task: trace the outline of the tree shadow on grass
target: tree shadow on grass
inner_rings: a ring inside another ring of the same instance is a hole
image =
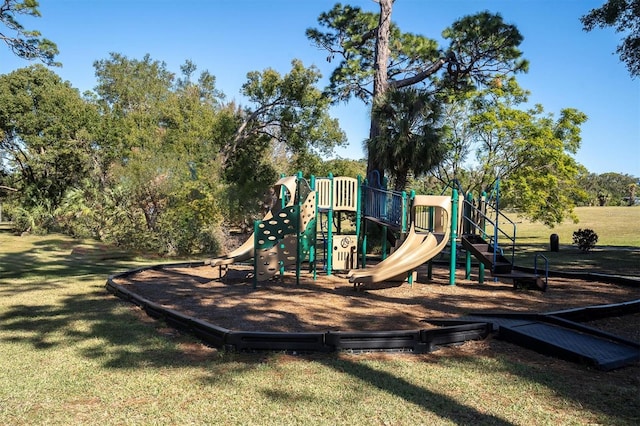
[[[143,365],[171,365],[180,359],[178,352],[171,349],[171,344],[160,337],[154,328],[142,323],[118,301],[111,300],[103,289],[88,293],[68,296],[56,304],[22,304],[9,307],[0,316],[1,339],[8,341],[17,341],[29,343],[36,350],[47,349],[59,346],[76,346],[81,355],[91,359],[101,360],[106,367],[121,368],[133,368]]]
[[[164,325],[156,321],[145,322],[131,313],[131,306],[107,294],[104,289],[96,286],[94,290],[68,295],[55,304],[24,303],[12,306],[0,314],[0,340],[28,342],[35,350],[44,350],[57,346],[76,347],[79,355],[99,362],[106,368],[113,369],[204,367],[210,369],[203,380],[212,384],[260,367],[266,361],[276,363],[278,358],[260,353],[238,354],[222,354],[212,351],[207,359],[192,360],[176,344],[176,335],[161,332]],[[376,369],[360,361],[337,358],[333,355],[318,355],[310,359],[404,400],[418,407],[459,424],[488,424],[507,425],[512,423],[493,415],[480,412],[455,400],[388,372]],[[613,418],[629,419],[608,404],[606,399],[594,398],[594,392],[572,393],[572,388],[563,387],[562,376],[564,369],[555,365],[548,369],[543,367],[501,360],[494,369],[541,384],[553,390],[569,400],[574,400],[588,408],[605,413]],[[472,369],[485,368],[476,358],[470,358],[455,361],[468,364]],[[594,382],[590,371],[579,371],[571,374],[585,373],[589,382]],[[277,395],[278,399],[287,401],[287,393]],[[291,399],[299,398],[293,393]],[[601,375],[598,380],[606,380]],[[496,356],[490,353],[484,356]]]
[[[125,253],[120,253],[115,249],[107,250],[103,248],[95,247],[86,249],[83,253],[74,253],[73,248],[80,244],[69,240],[53,237],[36,241],[31,245],[34,249],[27,249],[19,251],[11,251],[0,254],[0,285],[5,280],[28,279],[32,277],[57,277],[61,279],[70,278],[77,280],[84,280],[93,276],[104,276],[105,278],[116,270],[124,270],[129,269],[138,263],[132,255]]]
[[[347,374],[361,381],[369,384],[389,394],[397,396],[423,410],[430,412],[454,422],[456,424],[491,425],[511,425],[514,424],[490,414],[483,413],[472,407],[464,405],[452,398],[429,390],[385,371],[377,370],[363,363],[342,359],[333,360],[323,359],[321,363],[342,373]]]
[[[576,405],[595,413],[601,413],[615,420],[613,424],[638,424],[638,413],[640,413],[640,398],[637,397],[640,386],[640,362],[612,371],[601,371],[588,366],[551,357],[536,352],[532,349],[525,348],[497,339],[491,338],[484,342],[484,348],[473,356],[463,355],[456,355],[448,361],[461,365],[463,369],[469,368],[475,370],[483,369],[488,376],[496,374],[505,374],[533,384],[552,390],[553,394],[567,401],[575,401]]]
[[[177,345],[173,334],[162,333],[158,322],[144,322],[131,313],[131,306],[111,296],[100,286],[93,284],[94,289],[84,290],[71,287],[55,293],[56,303],[43,303],[39,300],[11,305],[0,311],[0,340],[26,342],[36,350],[53,348],[57,346],[75,347],[79,355],[100,362],[105,368],[128,369],[155,367],[172,367],[203,366],[212,367],[212,372],[206,374],[206,380],[212,383],[257,367],[264,362],[264,355],[220,355],[216,352],[206,361],[189,359]],[[332,356],[317,356],[315,361],[400,398],[416,406],[461,424],[511,424],[503,419],[480,412],[449,397],[430,390],[388,372],[375,369],[362,362],[338,359]],[[4,297],[16,296],[26,288],[48,290],[64,286],[66,281],[93,281],[105,271],[105,276],[121,264],[111,261],[98,265],[78,259],[71,261],[64,253],[58,254],[45,261],[39,261],[38,257],[27,251],[0,256],[0,265],[6,260],[20,263],[21,268],[15,268],[15,278],[47,276],[54,276],[19,285],[9,283],[0,287]],[[610,398],[602,398],[587,390],[576,391],[563,385],[563,368],[555,366],[548,369],[519,362],[506,362],[502,359],[497,368],[552,389],[565,398],[629,423],[629,416],[617,413],[619,406],[609,404]],[[591,383],[595,373],[585,369],[578,371]],[[464,362],[477,369],[478,359],[470,358]],[[597,375],[598,380],[606,383],[607,378]],[[601,385],[603,391],[612,390],[605,385]],[[288,396],[277,394],[280,400]]]
[[[37,300],[32,303],[16,304],[0,311],[0,342],[27,344],[35,351],[48,350],[73,350],[77,357],[93,360],[103,368],[121,370],[176,368],[204,368],[212,382],[224,381],[250,370],[258,368],[261,363],[260,359],[220,351],[205,346],[167,326],[164,322],[151,319],[141,310],[111,295],[101,286],[94,285],[94,289],[89,291],[62,290],[70,295],[57,300],[55,304],[43,304]],[[61,291],[58,287],[52,290],[60,295]]]

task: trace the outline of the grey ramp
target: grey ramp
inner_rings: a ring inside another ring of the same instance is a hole
[[[505,324],[499,326],[499,337],[546,354],[552,355],[573,361],[589,363],[603,370],[609,370],[621,367],[640,359],[640,350],[637,345],[627,344],[579,331],[541,322],[524,322],[522,323]]]

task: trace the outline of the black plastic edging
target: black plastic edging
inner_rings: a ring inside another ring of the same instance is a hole
[[[225,345],[230,346],[238,350],[280,350],[303,351],[324,352],[329,351],[325,344],[324,333],[297,333],[275,332],[258,332],[236,331],[230,331],[225,337]]]
[[[544,313],[547,315],[563,318],[576,321],[586,321],[636,313],[640,313],[640,299],[636,299],[636,300],[612,304],[587,306],[587,307],[576,308]]]
[[[181,313],[173,309],[165,308],[165,314],[164,318],[167,323],[171,326],[177,329],[189,332],[192,330],[192,326],[194,318],[187,315]]]
[[[232,331],[181,313],[148,300],[112,282],[115,275],[109,277],[106,287],[109,292],[142,308],[149,315],[155,318],[164,320],[170,326],[189,332],[204,342],[213,346],[230,350],[244,351],[249,350],[283,350],[307,352],[328,352],[338,350],[410,350],[417,353],[435,350],[438,346],[462,342],[467,340],[483,338],[488,335],[486,328],[491,324],[479,323],[454,325],[437,329],[400,331],[336,332],[290,333],[280,332],[262,332]]]
[[[151,316],[165,321],[171,326],[190,332],[205,342],[217,347],[239,350],[283,350],[324,352],[347,349],[356,350],[411,350],[415,352],[426,352],[434,350],[439,346],[486,338],[491,332],[492,324],[487,317],[510,318],[551,323],[573,324],[571,328],[576,329],[627,344],[626,340],[603,332],[593,333],[591,328],[572,322],[568,319],[598,316],[610,316],[621,310],[632,312],[640,306],[640,300],[618,304],[595,306],[543,314],[511,313],[489,313],[471,314],[483,318],[471,321],[447,320],[442,328],[402,331],[290,333],[231,331],[214,325],[150,301],[114,283],[115,278],[128,276],[148,269],[159,270],[169,267],[189,267],[204,265],[206,262],[188,262],[150,266],[146,268],[140,268],[109,276],[106,285],[107,290],[117,296],[141,307]],[[541,349],[547,344],[527,337],[518,338],[530,341]],[[567,351],[558,355],[575,359],[577,355]],[[506,336],[511,334],[507,328],[499,327],[500,334]],[[631,348],[640,346],[631,341]],[[437,319],[427,322],[436,323]]]
[[[407,331],[386,331],[334,332],[330,331],[326,333],[326,344],[338,350],[398,350],[403,349],[424,352],[423,348],[424,344],[420,339],[421,330],[411,330]]]
[[[421,335],[422,341],[428,343],[433,346],[440,346],[461,343],[471,340],[481,340],[486,338],[492,331],[492,324],[487,322],[472,322],[472,323],[453,325],[445,327],[422,330]]]
[[[554,271],[549,271],[549,277],[555,277],[573,279],[581,279],[589,281],[598,281],[610,283],[636,287],[640,286],[640,278],[599,273],[587,272]],[[525,272],[534,273],[534,269],[532,268],[518,266],[514,266],[513,269]]]
[[[215,347],[224,347],[227,337],[230,332],[231,331],[199,319],[193,319],[191,326],[191,330],[193,334],[204,342]]]

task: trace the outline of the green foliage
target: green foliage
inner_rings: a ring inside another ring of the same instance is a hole
[[[50,66],[60,66],[61,64],[55,61],[55,56],[59,53],[56,44],[45,38],[41,37],[41,33],[36,30],[27,30],[17,19],[19,15],[34,17],[40,17],[39,5],[37,0],[3,0],[3,4],[0,7],[0,24],[11,32],[9,33],[4,30],[0,30],[0,40],[4,41],[12,52],[17,56],[24,59],[31,60],[37,59]]]
[[[366,172],[366,167],[367,165],[365,160],[354,160],[338,158],[336,159],[328,160],[323,163],[323,170],[315,175],[320,176],[328,176],[329,172],[336,176],[343,176],[356,178],[359,176],[364,179]]]
[[[219,245],[218,232],[225,208],[225,196],[218,154],[235,130],[238,122],[233,110],[221,107],[222,94],[215,89],[215,78],[205,70],[195,79],[196,66],[188,60],[181,68],[182,78],[176,79],[163,62],[153,60],[148,54],[140,61],[117,54],[111,54],[110,58],[94,62],[98,78],[97,95],[93,100],[100,110],[103,117],[96,167],[93,171],[104,190],[87,186],[83,189],[86,198],[92,201],[91,215],[83,215],[88,221],[90,231],[99,230],[102,239],[127,247],[154,251],[161,254],[179,254],[217,252]]]
[[[406,190],[409,191],[415,191],[416,194],[421,195],[438,195],[442,194],[449,195],[452,191],[446,186],[451,182],[443,182],[432,174],[429,174],[418,178],[411,176],[409,179]]]
[[[43,205],[50,206],[50,214],[58,207],[67,189],[73,186],[87,175],[91,156],[92,133],[98,118],[94,109],[83,101],[78,92],[52,72],[41,65],[26,67],[0,77],[0,153],[4,158],[5,173],[11,175],[23,208],[41,210]]]
[[[258,201],[277,177],[277,172],[294,173],[298,170],[315,171],[315,165],[320,164],[320,155],[329,155],[336,146],[344,144],[345,136],[338,126],[338,121],[328,116],[329,100],[315,87],[321,75],[315,67],[305,68],[300,60],[293,60],[290,73],[282,75],[271,69],[249,72],[241,92],[250,100],[250,105],[237,113],[237,129],[234,135],[222,149],[223,177],[230,187],[226,197],[229,208],[228,220],[239,222],[257,217],[260,205]]]
[[[320,15],[318,23],[327,30],[307,29],[307,37],[320,48],[328,52],[328,60],[332,61],[337,55],[340,61],[331,76],[327,91],[335,102],[347,101],[354,97],[372,105],[369,154],[368,171],[375,170],[395,174],[400,187],[406,183],[406,170],[415,169],[417,175],[435,166],[442,157],[437,142],[429,151],[429,155],[424,155],[424,164],[420,164],[420,159],[414,160],[412,155],[398,153],[392,159],[413,162],[411,166],[401,165],[399,170],[386,170],[388,162],[383,166],[384,155],[380,155],[379,145],[384,138],[381,132],[386,129],[397,135],[415,133],[390,128],[388,119],[384,122],[377,122],[383,117],[374,111],[384,100],[385,91],[413,87],[424,92],[425,99],[436,93],[463,93],[492,83],[496,78],[527,70],[528,64],[521,57],[520,45],[522,37],[515,26],[505,24],[501,16],[484,12],[462,18],[443,31],[443,37],[450,45],[440,47],[436,41],[420,35],[404,33],[390,20],[393,1],[387,0],[378,2],[382,13],[376,14],[365,12],[358,8],[336,4],[332,10]],[[421,131],[425,138],[433,137],[440,127],[431,124],[429,132]]]
[[[372,94],[365,81],[371,81],[374,71],[373,67],[374,61],[375,42],[374,31],[378,24],[378,14],[363,12],[360,8],[347,5],[336,4],[332,10],[322,13],[317,20],[320,26],[328,28],[326,33],[312,27],[306,30],[306,35],[316,46],[327,51],[327,61],[332,62],[338,55],[340,62],[330,77],[330,84],[326,91],[335,102],[348,101],[351,97],[355,97],[365,102],[370,102]],[[392,22],[392,32],[397,33],[397,29]]]
[[[406,189],[409,175],[418,176],[422,175],[438,165],[445,155],[447,146],[441,142],[440,102],[436,97],[412,88],[397,90],[390,90],[374,104],[373,117],[377,122],[380,130],[378,136],[368,142],[369,150],[369,156],[387,172],[393,180],[395,189],[399,191]]]
[[[484,12],[459,19],[443,31],[443,37],[451,43],[443,48],[434,40],[421,35],[402,32],[396,24],[392,22],[389,29],[388,75],[384,76],[390,87],[401,88],[424,82],[438,85],[465,82],[477,84],[491,81],[495,74],[502,75],[512,72],[526,71],[528,63],[520,58],[521,53],[518,47],[523,39],[515,26],[506,24],[500,16]],[[335,102],[347,101],[353,96],[370,104],[374,95],[371,86],[376,70],[374,66],[376,51],[375,37],[379,21],[379,14],[362,11],[359,7],[336,4],[332,10],[322,13],[318,19],[319,26],[327,28],[324,32],[315,28],[306,29],[307,37],[320,48],[327,51],[329,62],[339,57],[340,61],[331,76],[328,90]],[[442,74],[440,79],[435,79],[437,73]]]
[[[29,233],[37,235],[46,235],[50,230],[55,229],[55,224],[54,213],[51,204],[47,199],[39,200],[36,204],[31,205],[27,208],[11,203],[6,206],[7,213],[12,219],[12,227],[14,232],[19,233]]]
[[[200,180],[188,180],[169,198],[169,205],[159,219],[158,226],[163,244],[169,254],[218,253],[221,243],[219,233],[222,220],[220,197],[211,186]]]
[[[597,205],[601,206],[608,205],[614,206],[621,205],[628,205],[635,197],[635,188],[639,178],[626,174],[622,174],[610,172],[601,174],[589,173],[582,173],[579,178],[578,184],[587,194],[587,199],[581,204],[590,205]]]
[[[601,28],[612,27],[618,32],[626,34],[616,50],[620,57],[621,61],[625,63],[632,78],[640,76],[640,0],[608,0],[599,8],[592,9],[589,13],[581,17],[584,31],[591,31],[597,27]]]
[[[261,207],[259,203],[267,189],[277,180],[278,174],[271,164],[262,156],[257,155],[258,152],[266,152],[270,139],[263,137],[256,137],[255,142],[239,145],[232,156],[227,162],[223,175],[224,179],[228,186],[226,193],[226,200],[227,210],[226,220],[232,223],[242,223],[258,218]]]
[[[506,24],[500,15],[487,12],[481,12],[474,15],[466,16],[456,21],[442,32],[444,38],[450,41],[447,57],[447,71],[444,80],[446,86],[455,88],[459,91],[474,89],[479,86],[488,86],[498,77],[513,73],[528,71],[528,62],[521,58],[522,53],[518,48],[524,38],[514,25]]]
[[[109,58],[95,62],[97,81],[96,93],[88,93],[84,99],[52,72],[39,65],[0,77],[0,147],[3,158],[2,184],[17,187],[11,211],[21,231],[41,232],[60,230],[77,237],[94,238],[133,250],[152,251],[161,254],[215,253],[219,250],[221,223],[243,223],[257,215],[263,193],[277,178],[273,157],[275,145],[283,148],[284,164],[302,164],[330,153],[335,145],[344,143],[344,135],[328,113],[329,102],[315,86],[320,76],[315,68],[306,68],[294,60],[290,74],[281,76],[271,70],[252,73],[243,89],[256,108],[242,110],[222,103],[223,95],[215,89],[215,77],[205,71],[196,76],[196,65],[188,61],[181,67],[182,75],[179,79],[162,63],[146,55],[141,61],[113,53]]]
[[[222,190],[218,182],[219,178],[212,174],[197,173],[195,179],[189,165],[183,165],[164,158],[165,173],[157,173],[152,167],[146,168],[136,160],[137,165],[119,169],[120,183],[100,192],[89,180],[82,187],[68,192],[64,203],[57,211],[57,221],[66,233],[78,237],[92,237],[125,248],[172,255],[181,255],[193,253],[217,253],[220,243],[218,232],[222,217]],[[156,164],[160,161],[147,158],[148,162]]]
[[[243,121],[235,135],[232,143],[225,148],[226,156],[232,156],[240,144],[256,143],[257,155],[262,155],[267,147],[258,136],[283,143],[290,153],[312,151],[326,154],[331,152],[334,147],[345,144],[345,134],[340,129],[337,121],[328,115],[329,101],[315,86],[322,75],[315,66],[305,68],[301,61],[294,59],[290,73],[283,76],[270,68],[260,72],[254,71],[247,74],[248,81],[242,86],[242,92],[252,104],[243,111]]]
[[[470,92],[463,97],[454,97],[458,104],[449,108],[445,120],[447,142],[451,148],[450,154],[436,173],[444,183],[457,178],[466,190],[478,195],[487,188],[492,187],[498,178],[501,182],[501,206],[516,208],[530,219],[550,226],[561,222],[567,217],[575,220],[572,210],[586,195],[578,184],[577,179],[584,169],[573,158],[580,145],[580,125],[586,121],[586,115],[574,109],[563,109],[556,120],[551,113],[546,115],[541,105],[537,105],[528,110],[522,110],[517,107],[527,101],[527,92],[521,89],[513,78],[496,80],[484,91]]]
[[[587,252],[594,248],[598,240],[598,235],[591,229],[586,228],[584,229],[579,229],[573,233],[573,243],[578,246],[579,249],[584,252]]]
[[[56,218],[60,229],[68,235],[78,238],[94,238],[118,246],[136,249],[153,251],[153,247],[146,242],[147,235],[140,212],[133,206],[123,185],[114,185],[101,189],[96,186],[93,181],[87,179],[78,187],[67,192],[64,202],[56,211]]]
[[[107,166],[111,161],[126,162],[132,151],[148,149],[155,150],[160,142],[165,127],[163,105],[170,98],[174,75],[166,69],[166,63],[152,60],[148,54],[141,60],[134,60],[113,52],[108,59],[93,62],[98,83],[95,90],[97,95],[97,105],[105,119],[100,140],[101,154]]]
[[[518,130],[524,132],[512,140],[513,157],[508,155],[492,162],[497,176],[501,176],[500,166],[505,170],[505,159],[510,159],[515,168],[508,169],[509,175],[505,180],[503,201],[518,208],[529,218],[551,226],[555,223],[561,223],[566,216],[576,220],[573,214],[574,200],[577,194],[583,197],[584,193],[577,184],[577,177],[582,168],[572,156],[577,150],[576,134],[579,134],[579,125],[585,121],[587,116],[572,109],[562,110],[560,118],[554,122],[551,116],[541,117],[542,111],[541,107],[529,112],[529,123]]]

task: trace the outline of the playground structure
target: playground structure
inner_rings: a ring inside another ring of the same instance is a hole
[[[317,260],[317,242],[322,240],[323,246],[325,269],[329,275],[335,270],[345,270],[353,267],[356,257],[356,251],[359,234],[360,185],[359,179],[345,177],[311,178],[310,184],[300,174],[296,176],[282,177],[273,187],[277,198],[274,208],[266,214],[263,220],[254,222],[254,232],[242,245],[228,254],[208,261],[212,267],[225,267],[234,263],[254,259],[254,286],[285,272],[286,268],[295,266],[298,282],[302,262],[309,261],[315,277]],[[354,212],[355,234],[342,233],[341,212]],[[318,234],[317,221],[325,217],[326,227],[321,221],[321,228]]]
[[[274,194],[278,194],[273,208],[265,214],[263,220],[254,222],[254,231],[248,239],[239,247],[226,255],[209,260],[209,264],[213,267],[226,267],[231,264],[254,259],[254,287],[259,282],[268,280],[278,274],[283,274],[286,267],[296,265],[296,276],[299,281],[300,263],[304,257],[313,258],[314,233],[316,224],[316,192],[311,190],[305,180],[298,176],[283,177],[273,185]]]
[[[315,277],[318,259],[317,250],[318,241],[322,241],[324,258],[324,268],[329,275],[336,270],[345,270],[353,267],[356,259],[359,234],[360,198],[360,182],[357,178],[331,176],[322,178],[311,177],[309,183],[300,174],[296,176],[282,177],[273,187],[278,197],[273,210],[268,212],[263,219],[254,223],[254,232],[241,246],[224,256],[209,260],[212,267],[221,267],[254,258],[254,285],[284,273],[287,267],[295,266],[297,278],[299,276],[302,262],[309,261]],[[342,233],[341,214],[344,212],[352,212],[355,225],[355,233]],[[318,231],[318,217],[321,223]]]
[[[458,240],[465,250],[466,272],[470,275],[472,255],[478,259],[479,280],[484,279],[484,267],[495,277],[506,277],[515,281],[530,280],[540,288],[541,280],[537,273],[525,273],[514,269],[515,224],[511,235],[499,227],[505,220],[486,194],[476,201],[468,195],[459,198],[457,189],[453,187],[452,196],[427,196],[394,192],[350,178],[312,178],[310,185],[300,175],[280,179],[274,186],[279,197],[275,207],[260,221],[255,222],[253,235],[241,246],[227,255],[201,263],[221,267],[254,258],[254,285],[284,272],[285,268],[295,264],[298,284],[302,260],[308,260],[316,277],[318,225],[317,220],[326,214],[326,232],[320,232],[325,248],[325,269],[328,275],[334,269],[349,270],[347,276],[354,285],[396,280],[412,282],[412,271],[450,247],[450,284],[454,284]],[[192,333],[207,343],[230,350],[277,350],[326,352],[338,350],[380,350],[430,352],[443,346],[486,337],[494,331],[499,337],[544,353],[579,362],[587,362],[603,370],[618,368],[638,360],[640,356],[640,344],[584,326],[577,321],[597,314],[603,316],[637,312],[640,300],[620,304],[539,314],[485,313],[474,314],[454,320],[424,319],[438,328],[379,331],[255,332],[226,329],[155,303],[130,291],[114,281],[150,269],[157,271],[181,265],[165,265],[138,269],[108,277],[107,288],[110,292],[141,307],[151,316],[165,320],[169,325]],[[376,265],[366,267],[366,232],[361,231],[360,219],[364,226],[374,224],[401,234],[396,247]],[[344,211],[355,213],[355,234],[342,233],[339,215]],[[357,261],[357,244],[360,239],[362,248],[361,268],[351,268]],[[512,252],[510,261],[499,239],[505,235]],[[337,210],[338,220],[333,220]]]
[[[355,284],[369,283],[387,281],[402,281],[406,278],[411,282],[413,278],[411,272],[421,265],[427,262],[441,252],[448,242],[451,228],[449,224],[451,220],[451,198],[447,196],[415,196],[411,198],[409,229],[402,241],[401,245],[386,258],[372,267],[352,270],[348,274],[349,281]]]
[[[226,255],[210,260],[211,267],[228,265],[248,260],[254,257],[255,251],[255,232],[240,246]],[[291,207],[294,203],[294,197],[296,190],[296,182],[295,177],[286,177],[279,180],[274,186],[274,191],[279,195],[275,211],[288,207]],[[262,221],[268,221],[273,217],[274,211],[268,211]]]
[[[386,281],[407,281],[411,284],[415,276],[414,270],[427,263],[430,276],[431,261],[448,247],[450,255],[450,284],[455,286],[455,274],[458,264],[457,256],[459,246],[464,250],[466,279],[471,278],[472,258],[477,258],[479,284],[485,281],[485,267],[495,280],[506,279],[513,281],[514,287],[536,288],[545,291],[548,280],[548,264],[546,258],[540,254],[545,263],[544,279],[538,271],[538,255],[531,272],[515,267],[514,260],[516,230],[513,222],[499,210],[499,180],[489,195],[485,193],[476,201],[471,194],[458,195],[459,186],[451,185],[452,195],[423,195],[388,190],[375,173],[367,181],[349,177],[312,177],[308,182],[300,173],[296,176],[282,177],[273,187],[278,200],[262,221],[255,221],[253,234],[241,246],[224,256],[209,260],[211,265],[220,267],[253,259],[254,269],[254,285],[284,274],[287,268],[295,268],[298,283],[302,264],[308,261],[315,280],[319,263],[329,276],[336,271],[348,271],[347,278],[355,286]],[[393,234],[396,244],[390,250],[387,246],[387,238],[382,239],[382,261],[374,266],[367,266],[367,226],[378,225],[384,235]],[[343,215],[350,217],[350,232],[344,232]],[[507,224],[511,229],[505,230],[503,224]]]
[[[334,270],[348,270],[357,267],[357,250],[360,233],[361,197],[361,179],[348,177],[335,177],[331,174],[325,178],[316,178],[314,184],[317,191],[317,213],[320,226],[320,231],[317,237],[322,243],[324,255],[324,268],[327,274],[331,275]],[[343,223],[343,213],[351,215],[351,224],[354,232],[346,234]]]
[[[465,279],[471,279],[472,257],[477,259],[479,283],[485,283],[485,270],[488,269],[494,280],[503,279],[512,280],[514,287],[532,288],[545,291],[548,283],[548,261],[542,254],[537,254],[531,271],[516,267],[514,262],[516,229],[515,223],[499,210],[499,179],[489,194],[484,192],[476,201],[471,193],[465,194],[457,182],[450,182],[447,186],[452,195],[428,196],[387,190],[386,182],[382,182],[375,172],[364,184],[362,189],[364,201],[363,213],[365,234],[362,246],[363,267],[367,252],[366,224],[373,223],[381,227],[384,234],[394,232],[400,235],[400,246],[386,259],[371,269],[372,273],[357,270],[349,272],[349,280],[355,284],[388,280],[393,281],[406,279],[411,283],[413,278],[411,271],[423,264],[427,263],[429,278],[431,274],[431,261],[449,246],[449,284],[455,285],[455,272],[458,266],[458,249],[461,244],[465,257]],[[544,278],[538,268],[538,258],[544,261]],[[382,239],[382,252],[385,256],[387,239]],[[504,223],[510,228],[505,230]]]
[[[545,291],[548,283],[548,260],[543,254],[535,254],[533,269],[528,271],[523,268],[517,268],[515,264],[516,232],[516,224],[499,210],[500,201],[499,180],[497,180],[490,193],[483,192],[478,200],[474,200],[472,194],[463,195],[460,199],[458,204],[461,212],[458,227],[460,234],[460,241],[465,251],[465,278],[470,279],[472,256],[478,260],[478,282],[483,283],[485,279],[485,268],[488,268],[494,280],[507,279],[513,282],[514,287],[529,288]],[[455,243],[452,237],[452,269],[455,261]],[[544,264],[544,270],[538,267],[539,258]]]
[[[318,263],[323,263],[325,272],[330,275],[336,270],[349,271],[348,277],[354,285],[392,280],[412,279],[412,271],[441,252],[448,242],[451,229],[451,196],[420,196],[397,193],[363,185],[358,178],[342,177],[311,178],[310,185],[299,173],[298,176],[283,177],[273,186],[278,198],[273,209],[267,213],[263,220],[254,222],[254,232],[241,246],[224,256],[209,260],[210,266],[221,267],[253,258],[254,270],[254,285],[283,274],[287,267],[295,266],[298,282],[302,263],[308,261],[315,277]],[[400,244],[390,256],[374,267],[366,267],[366,237],[364,237],[361,267],[358,262],[358,244],[360,240],[362,220],[379,224],[386,228],[390,227],[401,232]],[[351,214],[351,233],[343,232],[342,216],[345,212]],[[323,260],[318,258],[318,241],[322,243]],[[361,204],[365,199],[364,210]]]

